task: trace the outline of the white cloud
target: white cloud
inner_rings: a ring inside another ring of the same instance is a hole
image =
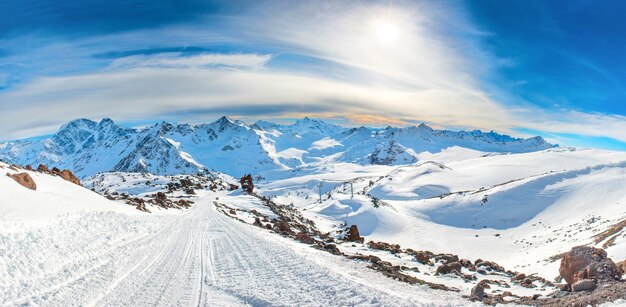
[[[136,55],[124,57],[116,59],[109,65],[108,69],[125,69],[141,67],[183,68],[199,68],[209,66],[226,66],[240,68],[259,68],[266,64],[273,56],[269,55],[232,53],[234,54],[202,54],[185,56],[180,53],[173,52],[171,53],[164,53],[153,55]]]
[[[495,58],[481,50],[475,40],[489,34],[474,28],[462,13],[439,2],[421,2],[407,6],[380,6],[355,2],[314,2],[309,1],[252,5],[245,14],[221,17],[211,28],[201,22],[87,38],[75,41],[44,43],[31,53],[12,59],[25,65],[51,67],[87,67],[97,61],[97,67],[106,67],[103,71],[77,72],[70,76],[41,77],[0,93],[0,140],[31,136],[33,132],[79,117],[101,118],[108,117],[124,121],[149,120],[164,114],[182,114],[188,110],[227,110],[240,106],[260,109],[269,105],[284,105],[284,113],[329,111],[338,115],[372,115],[407,121],[423,121],[447,127],[493,130],[509,133],[516,128],[526,128],[549,132],[611,137],[626,142],[626,121],[623,116],[566,111],[550,112],[530,106],[513,109],[482,88],[481,78],[499,66],[511,65],[510,61]],[[178,53],[129,56],[113,60],[92,57],[96,53],[135,50],[157,45],[161,47],[200,46],[213,43],[243,46],[247,49],[280,50],[275,55],[249,53],[239,54],[203,54],[184,56]],[[322,69],[310,69],[317,64],[296,63],[290,67],[266,65],[282,53],[320,59],[332,64]],[[398,29],[397,41],[381,45],[376,27],[381,21],[393,23]]]
[[[417,117],[445,125],[471,124],[483,128],[504,128],[508,117],[505,110],[484,96],[437,90],[410,91],[376,88],[318,77],[300,75],[282,72],[229,70],[217,68],[190,69],[137,68],[132,70],[114,71],[65,77],[41,78],[16,90],[1,94],[0,99],[6,107],[0,115],[0,135],[6,139],[14,137],[19,130],[35,126],[52,118],[59,124],[78,117],[102,118],[106,116],[121,120],[149,119],[159,114],[172,113],[193,109],[208,109],[215,108],[226,110],[230,107],[241,105],[261,108],[268,105],[284,104],[284,113],[295,110],[289,106],[297,106],[302,110],[328,109],[340,113],[384,114],[390,116],[413,114]]]

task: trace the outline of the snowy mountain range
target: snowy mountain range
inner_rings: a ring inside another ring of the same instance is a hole
[[[517,153],[537,151],[555,147],[540,137],[521,139],[492,132],[435,130],[424,124],[403,128],[389,127],[382,129],[364,127],[347,128],[314,119],[304,118],[290,125],[283,125],[262,121],[249,125],[225,116],[212,123],[195,125],[162,122],[142,129],[123,128],[107,118],[99,122],[86,119],[78,119],[65,124],[52,137],[38,140],[19,140],[0,143],[0,158],[11,163],[37,165],[41,163],[71,169],[80,177],[86,177],[97,173],[110,171],[131,172],[146,172],[161,175],[184,174],[213,170],[237,176],[247,173],[257,174],[269,170],[283,170],[316,163],[347,162],[361,164],[400,165],[419,162],[418,154],[424,152],[436,153],[453,146],[457,146],[487,152],[506,152]]]

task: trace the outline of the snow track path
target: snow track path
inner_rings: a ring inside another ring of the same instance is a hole
[[[86,245],[69,256],[75,258],[55,270],[48,270],[42,274],[30,277],[25,288],[22,281],[8,284],[0,293],[0,302],[4,305],[29,304],[51,305],[140,306],[306,305],[322,306],[333,305],[418,305],[428,302],[439,301],[438,305],[465,305],[469,304],[456,294],[402,284],[384,277],[366,268],[365,264],[351,261],[322,252],[226,217],[214,209],[211,199],[207,197],[197,202],[193,209],[180,215],[161,217],[161,227],[133,238],[114,240],[117,244],[104,244],[91,237],[80,243]],[[142,219],[157,218],[148,216]]]

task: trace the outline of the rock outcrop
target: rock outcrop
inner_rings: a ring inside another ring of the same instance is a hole
[[[82,186],[82,185],[79,178],[73,174],[70,170],[65,169],[59,173],[59,176],[65,180],[80,186]]]
[[[7,176],[11,178],[21,185],[27,188],[32,190],[36,190],[37,186],[35,182],[31,176],[27,173],[25,173],[11,174],[7,173]]]
[[[606,251],[597,248],[585,246],[577,246],[563,256],[560,266],[559,272],[561,277],[571,286],[582,280],[588,279],[598,283],[612,281],[621,280],[621,273],[613,261],[607,257]]]
[[[254,186],[251,174],[248,174],[241,177],[240,182],[242,190],[247,193],[250,194],[253,192]]]
[[[364,242],[364,238],[360,236],[359,231],[357,225],[351,225],[351,227],[347,229],[346,235],[345,238],[348,241],[362,243]]]

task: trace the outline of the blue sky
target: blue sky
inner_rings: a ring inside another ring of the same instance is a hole
[[[406,125],[423,122],[439,128],[494,130],[519,136],[541,135],[558,144],[626,150],[626,103],[622,102],[626,92],[626,38],[621,31],[626,28],[626,20],[620,16],[626,5],[621,1],[404,1],[95,1],[9,0],[0,3],[0,141],[52,133],[63,123],[76,117],[99,118],[110,117],[119,122],[131,124],[161,120],[205,122],[226,114],[249,122],[259,119],[284,121],[303,116],[317,117],[348,125]]]

